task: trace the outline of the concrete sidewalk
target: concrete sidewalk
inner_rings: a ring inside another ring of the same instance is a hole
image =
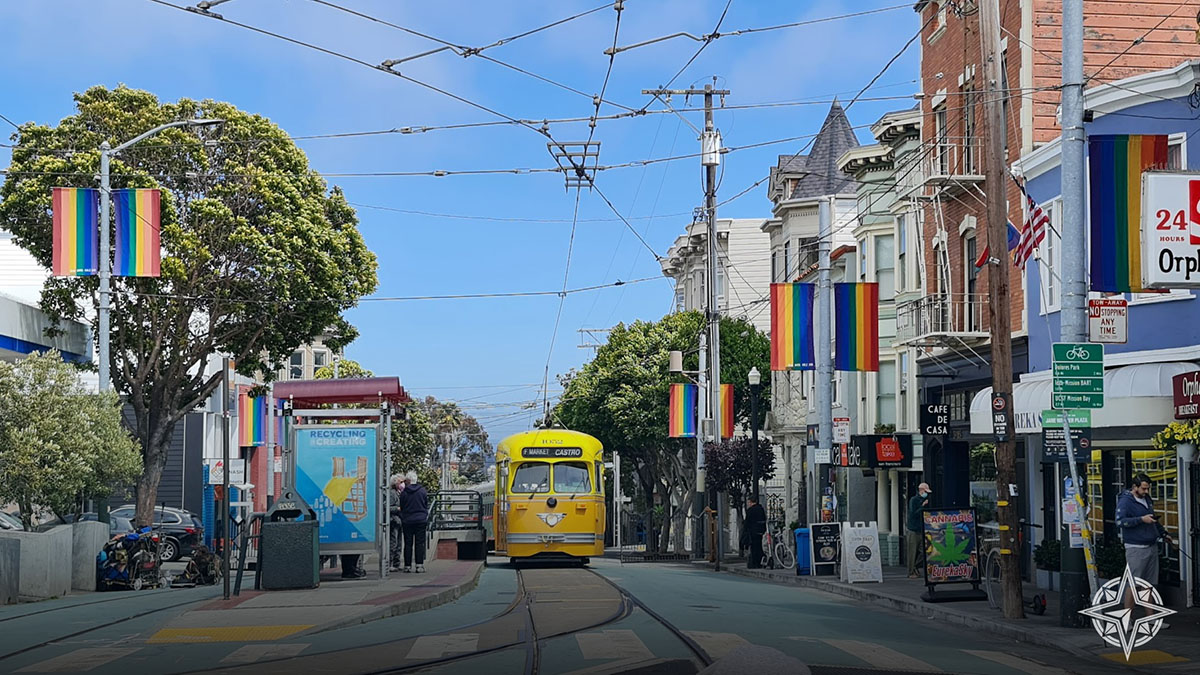
[[[338,570],[327,570],[321,577],[321,584],[317,589],[286,591],[245,591],[229,600],[215,600],[193,607],[172,618],[147,639],[148,644],[238,642],[260,642],[322,632],[423,610],[454,601],[475,587],[484,564],[480,561],[436,560],[427,564],[425,573],[393,573],[382,581],[376,573],[361,579],[343,580]]]
[[[1122,664],[1127,661],[1119,649],[1106,645],[1091,628],[1078,629],[1059,627],[1059,608],[1056,593],[1037,590],[1026,583],[1024,591],[1028,599],[1035,592],[1047,595],[1047,612],[1041,616],[1034,615],[1027,607],[1025,620],[1006,620],[999,609],[991,609],[987,601],[973,601],[929,603],[920,598],[926,589],[921,579],[908,579],[904,568],[884,568],[884,583],[845,583],[832,576],[797,576],[794,570],[747,569],[744,563],[723,564],[722,570],[736,575],[778,583],[783,583],[821,590],[892,609],[917,617],[944,622],[1008,637],[1026,643],[1059,648],[1079,656],[1099,657]],[[1198,672],[1200,668],[1200,611],[1193,609],[1168,618],[1169,629],[1164,630],[1147,646],[1134,651],[1127,665],[1152,672]]]

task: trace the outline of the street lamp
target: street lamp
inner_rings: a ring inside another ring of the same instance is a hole
[[[759,500],[759,469],[758,446],[758,400],[760,391],[761,375],[756,367],[752,367],[748,374],[748,381],[750,388],[751,429],[752,477],[752,495],[757,503]]]
[[[99,387],[102,392],[111,390],[110,362],[110,304],[112,267],[110,235],[110,161],[111,157],[168,128],[183,127],[198,127],[219,125],[225,122],[221,119],[190,119],[162,124],[112,149],[107,141],[103,142],[100,149],[100,177],[101,199],[99,257],[99,294],[98,333]]]

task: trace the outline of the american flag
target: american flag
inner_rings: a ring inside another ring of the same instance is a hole
[[[1050,223],[1050,217],[1025,191],[1023,186],[1017,185],[1025,197],[1027,205],[1025,222],[1021,232],[1020,239],[1014,254],[1016,263],[1023,271],[1029,258],[1033,256],[1033,251],[1039,246],[1044,239]]]

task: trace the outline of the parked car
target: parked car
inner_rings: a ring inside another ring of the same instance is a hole
[[[131,521],[127,518],[110,514],[109,529],[111,537],[119,534],[123,534],[134,531]],[[51,521],[45,522],[37,526],[36,531],[44,532],[61,525],[74,523],[77,517],[73,514],[69,514],[61,518],[56,517]],[[79,516],[78,521],[98,521],[98,514],[94,512],[85,512]]]
[[[7,513],[3,511],[0,511],[0,530],[23,530],[23,525],[18,517]]]
[[[160,557],[163,562],[171,562],[183,557],[190,557],[194,549],[203,544],[203,525],[200,517],[186,510],[166,507],[157,507],[154,511],[154,520],[153,527],[161,533]],[[111,511],[112,515],[133,520],[136,509],[134,505],[124,505]]]

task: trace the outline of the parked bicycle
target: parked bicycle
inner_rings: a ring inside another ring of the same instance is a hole
[[[796,557],[786,530],[780,524],[769,528],[763,536],[763,557],[762,564],[773,569],[777,567],[781,569],[793,568],[796,563]]]
[[[1003,604],[1003,568],[1001,562],[1001,549],[997,538],[985,542],[990,544],[982,558],[984,563],[981,571],[984,589],[988,598],[989,606],[993,609],[1000,609]],[[1035,593],[1031,598],[1027,597],[1022,597],[1023,605],[1037,615],[1043,615],[1046,610],[1046,599],[1044,594]],[[1041,528],[1041,525],[1034,524],[1021,520],[1018,529],[1018,542],[1017,551],[1022,550],[1025,537],[1025,530],[1032,528]]]

